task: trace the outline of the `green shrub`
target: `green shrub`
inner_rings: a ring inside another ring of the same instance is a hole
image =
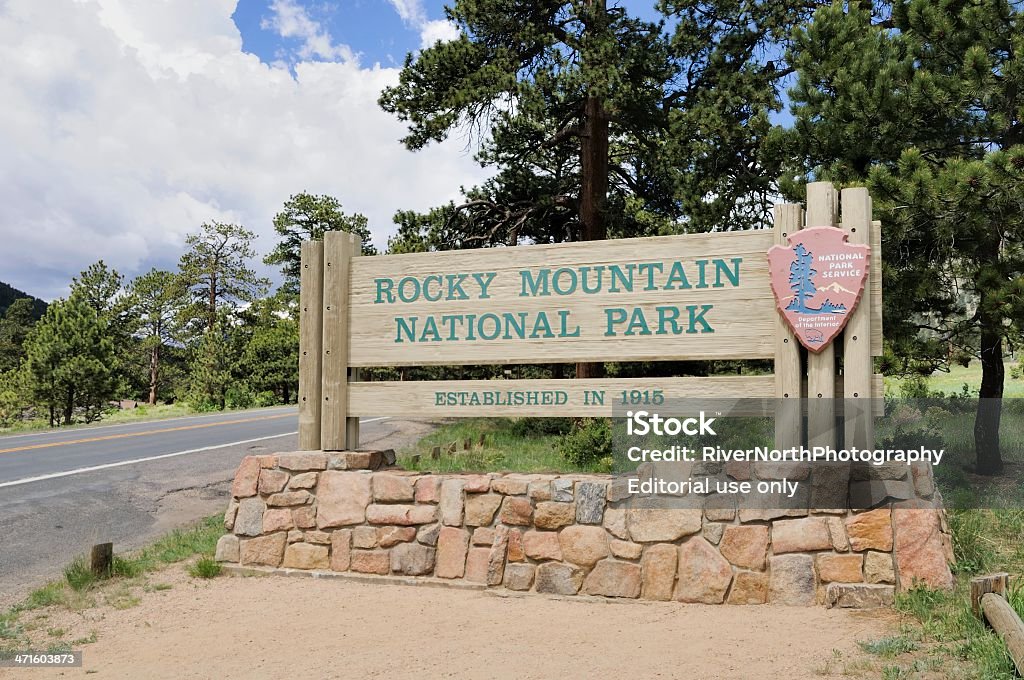
[[[222,565],[210,557],[204,557],[188,567],[188,571],[190,575],[197,578],[210,579],[214,578],[220,575],[222,571]]]
[[[201,413],[205,413],[222,410],[219,404],[208,398],[203,396],[193,395],[189,395],[185,401],[195,412]]]
[[[929,388],[927,376],[916,374],[907,377],[902,382],[900,386],[900,396],[904,399],[925,399],[932,395]]]
[[[255,398],[253,394],[247,387],[241,386],[231,386],[225,392],[225,402],[226,408],[233,409],[243,409],[252,408],[255,402]]]
[[[540,417],[524,417],[513,422],[510,431],[513,436],[528,438],[544,436],[559,436],[567,434],[572,430],[573,422],[571,418]]]
[[[261,391],[254,397],[254,405],[257,407],[268,407],[277,405],[279,402],[277,395],[271,391]]]
[[[575,465],[587,467],[607,466],[607,460],[612,457],[612,435],[610,422],[608,418],[589,418],[578,421],[571,431],[563,435],[556,443],[556,449],[567,461]]]

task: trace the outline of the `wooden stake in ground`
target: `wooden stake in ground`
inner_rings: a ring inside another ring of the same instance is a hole
[[[93,574],[98,577],[105,578],[110,576],[112,571],[113,557],[113,544],[108,542],[92,546],[91,554],[90,567]]]

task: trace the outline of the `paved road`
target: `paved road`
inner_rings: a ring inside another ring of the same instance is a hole
[[[141,546],[175,527],[225,510],[229,485],[239,461],[246,455],[294,450],[297,446],[297,414],[294,407],[266,409],[138,423],[69,429],[0,437],[0,609],[49,579],[59,577],[64,566],[97,542],[113,541],[118,552]],[[428,422],[366,418],[361,429],[361,446],[397,449],[427,433],[432,425]]]
[[[142,458],[171,457],[202,448],[254,442],[266,438],[296,433],[297,413],[295,408],[276,408],[146,422],[49,431],[0,437],[0,488],[61,476],[77,474],[84,470],[95,470],[124,465]]]

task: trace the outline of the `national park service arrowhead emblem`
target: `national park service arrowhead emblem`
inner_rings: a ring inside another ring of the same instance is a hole
[[[870,246],[847,243],[848,233],[836,227],[813,227],[798,231],[788,236],[789,246],[772,246],[768,252],[770,280],[777,306],[801,344],[812,352],[819,352],[830,344],[846,324],[858,303],[866,285],[870,256]]]

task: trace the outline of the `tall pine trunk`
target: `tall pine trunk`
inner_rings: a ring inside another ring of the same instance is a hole
[[[73,389],[68,389],[65,396],[65,400],[63,420],[63,425],[70,425],[72,421],[74,406],[74,393]]]
[[[149,397],[148,401],[149,405],[156,405],[157,395],[157,389],[159,377],[159,354],[160,344],[155,344],[151,351],[150,364],[150,382]]]
[[[979,318],[981,327],[980,344],[980,352],[982,371],[982,378],[974,428],[974,433],[977,465],[976,470],[979,475],[997,475],[1003,471],[1003,462],[1001,457],[999,432],[1004,381],[1003,346],[1000,330],[1001,320],[988,309],[987,293],[983,287],[980,298]]]
[[[604,213],[608,186],[609,123],[602,99],[591,92],[585,102],[581,141],[581,187],[579,209],[582,241],[602,240],[608,236]],[[576,364],[576,378],[599,378],[604,376],[604,363],[584,363]],[[586,0],[591,20],[587,30],[592,31],[597,17],[606,13],[606,0]]]

